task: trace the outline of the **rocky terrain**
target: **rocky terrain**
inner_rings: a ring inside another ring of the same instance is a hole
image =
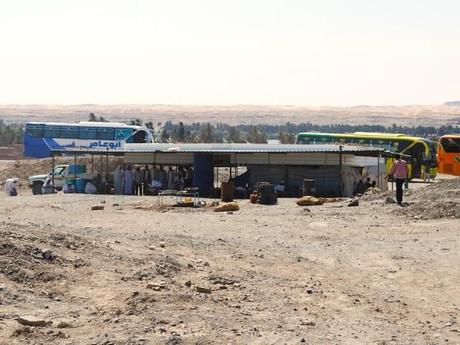
[[[358,207],[347,207],[348,200],[308,207],[298,207],[293,199],[281,199],[276,206],[253,205],[246,200],[239,201],[240,211],[217,213],[210,207],[192,209],[171,207],[174,199],[160,200],[156,197],[66,195],[62,194],[34,196],[23,190],[18,197],[0,196],[0,344],[105,344],[460,344],[460,278],[460,221],[456,212],[427,214],[452,201],[458,211],[460,180],[454,179],[407,191],[409,206],[402,208],[386,201],[387,195],[361,199]]]

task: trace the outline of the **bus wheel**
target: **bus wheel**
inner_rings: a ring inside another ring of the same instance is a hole
[[[42,190],[43,182],[34,182],[32,188],[33,195],[35,195],[42,194]]]

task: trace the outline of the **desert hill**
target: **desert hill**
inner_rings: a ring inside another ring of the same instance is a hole
[[[91,112],[104,117],[111,121],[124,121],[134,118],[139,118],[144,121],[163,122],[169,120],[176,122],[182,121],[187,123],[198,122],[220,122],[232,124],[274,124],[310,122],[318,124],[344,123],[351,124],[371,124],[390,125],[394,123],[401,125],[433,125],[460,124],[460,105],[445,105],[373,106],[364,105],[352,107],[319,107],[275,106],[240,105],[228,106],[191,106],[169,105],[100,105],[86,104],[84,105],[0,105],[0,118],[7,122],[48,121],[63,121],[70,122],[86,120]]]

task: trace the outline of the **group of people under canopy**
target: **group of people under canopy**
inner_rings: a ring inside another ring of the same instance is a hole
[[[360,179],[361,180],[359,180],[354,194],[357,195],[362,195],[367,192],[369,188],[375,188],[376,186],[376,181],[372,181],[372,183],[369,177],[364,181]]]
[[[162,165],[158,166],[154,165],[150,168],[147,164],[142,169],[138,166],[134,168],[128,165],[126,167],[118,166],[114,174],[114,193],[117,195],[142,195],[153,194],[157,191],[162,190],[181,190],[192,187],[193,175],[193,171],[191,167],[187,167],[179,166],[174,169],[170,165],[166,171]]]

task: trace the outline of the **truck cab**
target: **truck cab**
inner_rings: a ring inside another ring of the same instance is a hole
[[[45,182],[47,178],[53,179],[53,173],[54,175],[54,187],[59,190],[64,186],[65,180],[68,175],[69,169],[69,165],[59,165],[55,167],[54,172],[52,171],[47,174],[30,176],[28,179],[28,184],[32,191],[34,195],[42,194],[42,187]]]

